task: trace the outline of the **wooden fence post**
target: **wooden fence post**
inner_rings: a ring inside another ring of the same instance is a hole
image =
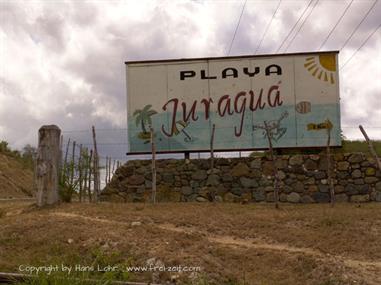
[[[154,139],[154,131],[152,127],[150,129],[151,135],[151,139],[152,157],[152,201],[155,205],[156,201],[156,153]]]
[[[327,170],[328,182],[330,193],[330,203],[332,207],[334,206],[335,202],[335,197],[334,188],[331,171],[331,162],[330,147],[331,129],[333,128],[328,126],[327,131],[328,136],[327,139],[327,145],[326,149],[327,155]]]
[[[368,144],[369,149],[371,154],[372,154],[375,159],[379,169],[381,172],[381,162],[374,148],[372,143],[367,134],[361,124],[359,127]]]
[[[70,138],[69,138],[67,143],[66,148],[65,156],[63,164],[61,171],[61,178],[62,184],[65,184],[66,180],[67,178],[68,180],[67,174],[68,176],[67,169],[67,164],[68,154],[70,143]]]
[[[36,179],[37,191],[37,206],[41,207],[47,205],[52,205],[59,202],[59,182],[60,172],[59,174],[60,166],[60,139],[61,131],[56,125],[46,125],[48,126],[43,126],[39,129],[37,163]]]
[[[59,163],[60,167],[59,172],[59,179],[63,178],[62,177],[63,163],[63,136],[61,133],[60,140],[60,144],[59,149],[60,147],[60,156]]]
[[[109,163],[108,170],[108,184],[111,180],[111,157],[109,157],[109,161],[108,165]]]
[[[83,151],[82,144],[80,144],[79,156],[78,165],[78,170],[79,188],[79,201],[82,202],[83,183]]]
[[[93,191],[94,202],[98,202],[98,197],[100,190],[100,186],[99,167],[99,158],[97,150],[96,135],[94,126],[92,126],[92,130],[94,147],[93,157],[94,165],[93,173],[94,179],[94,193]]]
[[[85,201],[85,199],[87,188],[87,184],[88,178],[87,180],[88,174],[88,170],[89,172],[88,165],[88,159],[89,161],[88,152],[88,148],[84,148],[83,153],[82,163],[83,169],[83,187],[82,196],[82,200]]]
[[[106,155],[106,159],[105,172],[105,185],[107,185],[108,181],[108,158]]]
[[[269,145],[270,157],[272,164],[274,180],[274,192],[275,208],[278,209],[279,207],[279,199],[278,180],[278,171],[276,165],[273,149],[272,142],[272,138],[270,132],[270,126],[268,126],[266,121],[264,121],[265,130]]]
[[[112,171],[112,176],[115,172],[115,167],[116,161],[114,158],[113,162]]]
[[[211,158],[210,169],[212,176],[214,173],[214,147],[215,129],[215,125],[213,122],[212,129],[212,130],[210,142],[210,154]],[[216,202],[216,191],[212,187],[210,191],[208,191],[208,197],[212,202]]]
[[[70,185],[72,188],[74,183],[75,167],[75,155],[76,143],[77,142],[73,141],[72,157],[72,161],[70,165],[71,165],[70,170]]]
[[[213,175],[214,172],[214,142],[215,128],[215,124],[213,124],[212,129],[212,131],[210,143],[211,159],[211,171]]]
[[[91,148],[90,153],[88,165],[89,169],[88,184],[88,192],[89,202],[92,202],[91,187],[92,168],[93,151]],[[94,186],[94,183],[93,184]]]

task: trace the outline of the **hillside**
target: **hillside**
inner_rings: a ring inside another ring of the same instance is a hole
[[[0,199],[9,198],[24,198],[31,197],[33,192],[33,171],[23,165],[20,161],[13,157],[0,153]]]

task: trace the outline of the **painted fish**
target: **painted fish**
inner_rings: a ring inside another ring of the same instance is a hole
[[[296,106],[296,111],[301,114],[305,114],[311,112],[311,103],[307,101],[303,101],[299,102]]]

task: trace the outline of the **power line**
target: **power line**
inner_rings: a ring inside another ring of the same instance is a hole
[[[273,20],[281,4],[281,1],[283,0],[279,0],[278,6],[277,7],[273,14],[271,19],[267,26],[263,35],[254,53],[255,54],[257,54],[257,52],[259,49],[265,37],[265,35],[266,35],[269,28],[270,27]]]
[[[347,5],[347,6],[341,16],[336,23],[329,33],[328,35],[322,43],[319,48],[320,51],[322,48],[328,40],[331,35],[343,18],[353,2],[355,1],[353,0]]]
[[[87,129],[84,129],[80,130],[63,130],[62,133],[73,133],[88,132],[92,132],[92,130]],[[129,130],[126,128],[113,128],[107,129],[109,128],[105,128],[103,129],[94,129],[97,131],[120,131],[124,130],[122,131]]]
[[[300,31],[304,25],[306,21],[312,13],[314,9],[317,5],[319,1],[320,0],[317,0],[307,16],[304,19],[302,23],[299,27],[298,31],[295,33],[293,37],[288,44],[284,52],[287,52],[288,49]]]
[[[352,32],[348,39],[345,42],[341,48],[340,51],[344,48],[351,39],[361,25],[367,17],[371,11],[375,6],[377,4],[378,0],[375,0],[373,4],[369,9],[362,19],[356,27]]]
[[[97,141],[97,146],[122,146],[130,144],[126,142],[109,143],[98,143]],[[95,144],[91,143],[83,143],[77,142],[78,145],[87,146],[92,146]],[[64,143],[63,146],[67,146],[67,143]]]
[[[381,24],[379,24],[379,26],[371,33],[369,35],[366,39],[361,45],[351,56],[341,67],[340,70],[344,68],[344,67],[356,54],[367,42],[375,33],[381,26]]]
[[[242,16],[244,12],[247,1],[248,0],[245,0],[244,4],[243,5],[241,13],[239,17],[239,19],[234,32],[233,37],[230,44],[227,54],[228,55],[230,54],[233,43],[237,32],[241,21]]]
[[[308,9],[313,1],[314,0],[310,0],[310,1],[302,13],[299,18],[290,31],[284,39],[281,44],[278,48],[275,53],[278,53],[281,48],[291,34],[292,33],[299,22],[304,15],[305,13]]]
[[[341,128],[352,129],[358,129],[358,126],[352,126],[354,127],[348,126],[341,126]],[[373,126],[367,126],[367,129],[381,129],[381,127]]]

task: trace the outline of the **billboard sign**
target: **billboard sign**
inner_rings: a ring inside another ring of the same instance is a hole
[[[331,146],[341,146],[340,131],[340,115],[337,52],[317,52],[312,53],[214,58],[189,59],[154,61],[126,62],[127,74],[127,88],[129,153],[150,153],[150,127],[153,128],[157,152],[209,151],[210,142],[213,125],[215,125],[214,150],[240,150],[265,149],[269,146],[263,126],[269,127],[274,148],[315,147],[325,146],[327,142],[327,124],[331,132]]]

